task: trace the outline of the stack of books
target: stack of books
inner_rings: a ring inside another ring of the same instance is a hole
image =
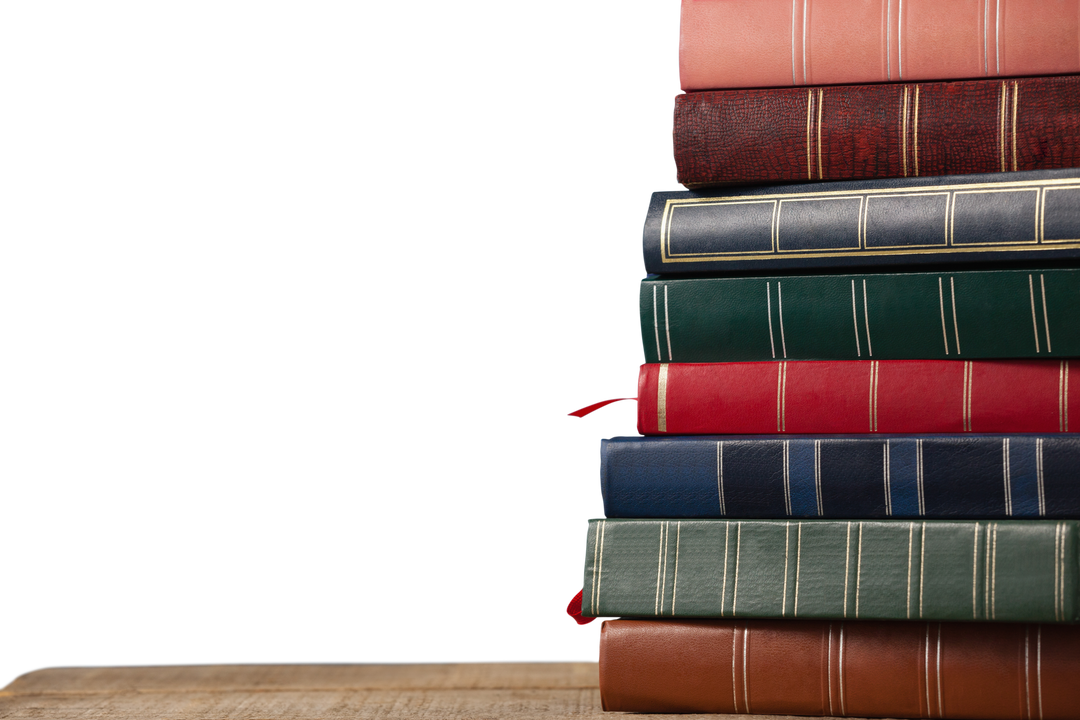
[[[604,623],[600,652],[601,695],[605,710],[1003,719],[1080,718],[1080,534],[1080,400],[1080,377],[1070,382],[1070,358],[1080,357],[1080,122],[1080,3],[1075,0],[682,0],[681,94],[676,101],[674,144],[680,181],[694,190],[654,194],[645,224],[640,319],[646,362],[639,373],[638,436],[603,441],[601,474],[606,518],[589,522],[582,615],[624,617]]]

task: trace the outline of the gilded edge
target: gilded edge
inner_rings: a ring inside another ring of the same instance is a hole
[[[660,232],[661,263],[754,261],[774,259],[783,256],[778,250],[762,253],[707,253],[674,255],[669,251],[672,213],[677,207],[714,204],[760,202],[771,200],[796,199],[808,200],[833,197],[839,195],[861,195],[867,198],[883,195],[898,196],[924,194],[935,191],[970,192],[981,190],[1005,191],[1019,189],[1044,190],[1080,188],[1080,178],[1063,178],[1054,180],[1043,180],[922,186],[905,191],[894,187],[861,190],[831,191],[714,197],[667,198],[661,215]],[[862,247],[855,251],[791,252],[791,256],[810,258],[839,257],[870,257],[879,256],[1023,251],[1029,251],[1044,243],[1048,249],[1080,249],[1080,238],[1048,241],[1044,240],[1045,192],[1039,197],[1036,222],[1037,240],[1012,244],[1002,243],[982,245],[943,245],[920,249],[907,247],[873,249]]]

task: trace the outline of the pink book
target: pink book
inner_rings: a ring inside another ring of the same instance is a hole
[[[682,86],[686,91],[743,87],[766,87],[912,81],[1080,73],[1080,0],[682,0],[680,63]]]

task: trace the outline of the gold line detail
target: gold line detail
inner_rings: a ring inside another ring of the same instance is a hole
[[[1036,353],[1040,352],[1039,338],[1036,315],[1034,294],[1033,289],[1033,279],[1031,274],[1029,274],[1029,291],[1031,314],[1032,319]]]
[[[812,159],[811,136],[813,112],[813,90],[808,90],[808,97],[807,120],[806,140],[808,179],[813,179],[812,172]]]
[[[817,152],[819,179],[823,179],[822,164],[822,154],[821,131],[822,119],[823,97],[823,89],[818,89],[818,95],[817,112],[818,112],[817,135]]]
[[[939,304],[941,316],[943,334],[943,338],[945,349],[945,355],[949,354],[947,334],[947,328],[945,319],[943,299],[943,290],[942,279],[939,275],[938,281],[939,287]]]
[[[660,365],[658,372],[657,397],[657,412],[658,432],[667,432],[666,401],[668,374],[668,364],[665,363]]]
[[[1008,90],[1007,83],[1002,82],[999,100],[999,148],[1000,172],[1006,172],[1005,153],[1005,138],[1006,110],[1008,99]]]
[[[783,370],[784,362],[777,363],[777,398],[776,402],[777,418],[777,431],[778,433],[782,432],[782,409],[781,400],[783,389]]]
[[[594,616],[596,612],[596,585],[597,565],[598,551],[600,536],[600,524],[597,524],[595,531],[594,539],[593,578],[591,592],[591,609]]]
[[[914,171],[915,177],[919,176],[918,147],[918,134],[919,112],[919,100],[920,86],[916,84],[915,88],[914,111],[914,134],[913,149]]]
[[[904,177],[908,177],[907,150],[907,133],[908,111],[909,88],[905,85],[903,93],[903,99],[901,119],[901,142],[902,164],[902,169]]]
[[[1016,172],[1018,168],[1017,155],[1017,123],[1018,101],[1019,91],[1018,82],[1013,82],[1013,87],[1012,126],[1011,130],[1012,138],[1012,170]]]
[[[1040,280],[1042,301],[1042,305],[1044,324],[1044,328],[1046,336],[1047,352],[1051,354],[1052,350],[1049,329],[1046,295],[1044,274],[1040,274]]]
[[[950,276],[950,285],[952,309],[954,325],[954,338],[957,352],[957,356],[961,354],[958,329],[958,321],[956,308],[954,276]]]

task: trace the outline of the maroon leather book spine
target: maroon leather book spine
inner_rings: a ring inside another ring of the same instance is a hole
[[[1080,627],[1065,625],[842,621],[616,620],[603,623],[600,650],[600,690],[604,710],[661,713],[682,712],[928,718],[967,718],[971,720],[1074,720],[1080,717]]]
[[[997,80],[735,90],[695,92],[675,97],[674,147],[679,182],[690,188],[732,183],[910,177],[1080,167],[1080,75]]]

